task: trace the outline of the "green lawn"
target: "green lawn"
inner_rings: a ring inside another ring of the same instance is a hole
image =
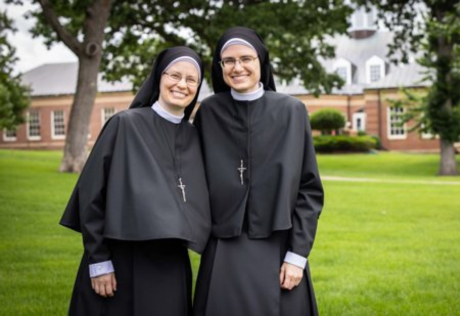
[[[394,183],[369,183],[325,180],[326,206],[320,220],[317,242],[309,259],[321,315],[460,315],[460,190],[460,185],[437,185],[397,182],[403,180],[441,180],[431,175],[436,173],[438,161],[437,155],[413,155],[390,153],[373,155],[328,155],[318,157],[322,175],[395,180]],[[61,152],[33,152],[0,150],[0,315],[65,315],[82,250],[80,235],[57,225],[76,179],[76,175],[60,174],[56,171],[60,161]],[[198,256],[192,255],[195,273],[199,263]],[[440,181],[460,182],[459,178],[447,178]]]
[[[437,173],[439,165],[439,155],[433,154],[415,154],[388,152],[380,152],[376,154],[320,155],[319,160],[320,167],[323,175],[349,177],[390,179],[423,180],[449,181],[456,181],[460,182],[460,177],[433,177]],[[460,166],[460,156],[457,156],[457,160]]]

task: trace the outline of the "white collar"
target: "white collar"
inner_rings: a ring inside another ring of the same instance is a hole
[[[169,112],[162,107],[158,101],[156,101],[151,107],[159,116],[163,118],[172,123],[177,124],[181,123],[182,120],[184,116],[184,114],[180,115],[181,116],[174,115]]]
[[[236,90],[231,89],[231,94],[233,98],[234,99],[238,101],[252,101],[258,99],[264,95],[264,89],[263,85],[260,81],[259,84],[259,88],[256,90],[251,92],[245,93],[241,93],[234,91]]]

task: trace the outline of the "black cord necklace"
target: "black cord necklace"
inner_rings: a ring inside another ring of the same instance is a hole
[[[186,185],[182,182],[181,167],[181,161],[182,147],[185,143],[184,134],[182,130],[183,125],[182,122],[178,124],[177,129],[177,133],[179,133],[179,137],[181,138],[181,143],[175,146],[178,150],[173,150],[171,147],[164,129],[163,122],[160,122],[161,129],[163,138],[166,143],[168,149],[173,161],[174,168],[176,175],[178,183],[177,187],[181,190],[183,201],[186,202],[186,194],[185,189]],[[176,157],[175,152],[177,152],[177,160]]]

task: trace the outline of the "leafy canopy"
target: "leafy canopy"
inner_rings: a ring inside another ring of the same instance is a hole
[[[327,92],[342,85],[343,81],[335,74],[328,74],[319,62],[319,58],[333,58],[335,49],[325,41],[326,37],[344,33],[348,27],[347,18],[352,9],[340,0],[288,1],[270,1],[248,0],[230,1],[226,0],[214,1],[195,0],[181,1],[159,0],[148,1],[138,0],[129,1],[113,0],[110,17],[105,32],[102,72],[109,81],[116,81],[127,75],[138,86],[149,73],[154,57],[160,50],[173,45],[188,45],[203,56],[207,70],[209,70],[212,53],[218,38],[227,28],[238,25],[253,28],[265,39],[270,52],[276,75],[283,79],[290,80],[297,77],[302,81],[304,86],[314,93]],[[68,32],[77,38],[83,39],[86,11],[92,0],[50,0],[51,5]],[[38,21],[32,31],[35,36],[44,36],[46,45],[51,45],[58,40],[39,10],[31,13]],[[210,71],[206,71],[209,78]]]
[[[5,12],[0,11],[0,127],[1,129],[5,128],[9,130],[13,129],[18,125],[24,122],[24,111],[28,106],[30,102],[29,97],[29,89],[21,83],[20,75],[14,75],[14,64],[17,60],[14,47],[8,42],[7,36],[8,32],[14,32],[15,28]]]

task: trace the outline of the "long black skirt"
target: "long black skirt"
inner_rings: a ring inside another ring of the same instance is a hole
[[[225,239],[211,238],[202,257],[195,293],[194,306],[194,316],[303,316],[318,315],[317,306],[308,265],[301,283],[291,291],[281,289],[279,279],[280,269],[286,254],[288,231],[275,232],[271,237],[264,239],[249,239],[246,233],[236,238]]]
[[[113,297],[105,298],[96,294],[92,288],[89,273],[89,265],[87,255],[83,255],[73,292],[69,311],[69,315],[88,316],[104,315],[109,316],[186,316],[192,314],[191,301],[192,275],[188,252],[182,241],[177,240],[159,240],[142,242],[110,241],[110,245],[117,284],[117,290]]]

